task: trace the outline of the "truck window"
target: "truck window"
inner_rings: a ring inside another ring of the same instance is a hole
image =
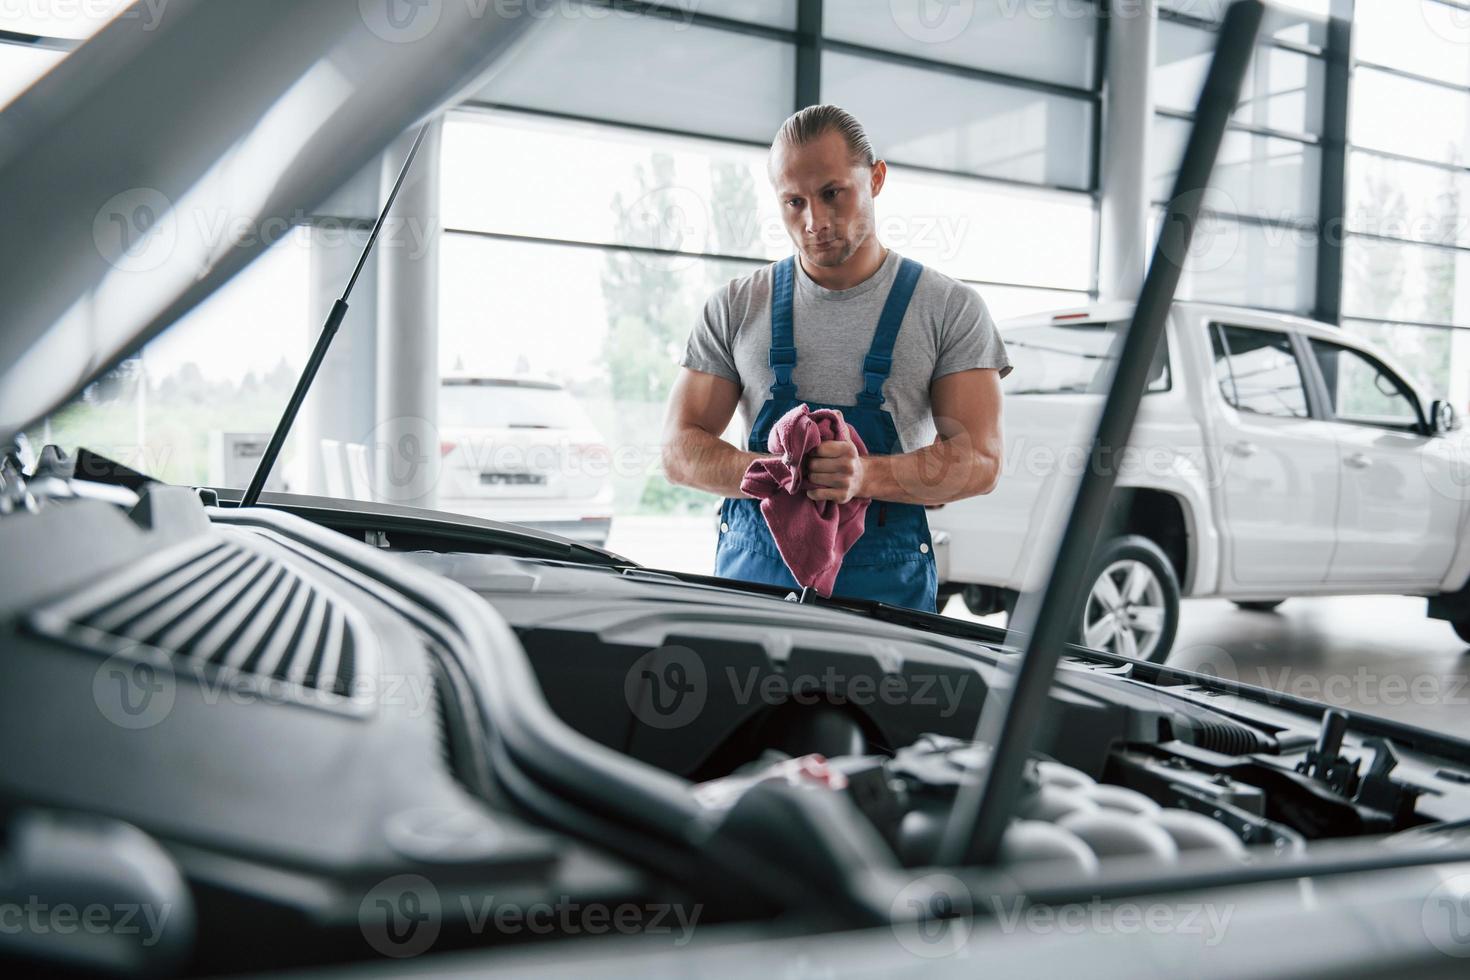
[[[1082,393],[1104,393],[1112,372],[1110,364],[1128,321],[1118,322],[1066,322],[1014,328],[1004,331],[1003,338],[1008,348],[1019,349],[1018,364],[1024,359],[1024,370],[1012,372],[1012,384],[1005,389],[1007,395]],[[1168,391],[1171,384],[1167,348],[1163,344],[1153,364],[1146,392]]]
[[[1301,370],[1287,335],[1281,332],[1218,324],[1213,324],[1211,329],[1216,379],[1222,397],[1239,411],[1271,416],[1305,418],[1309,415]]]
[[[1329,342],[1313,339],[1309,342],[1325,382],[1334,416],[1341,421],[1399,429],[1417,429],[1419,419],[1416,404],[1406,385],[1386,368],[1358,351]]]

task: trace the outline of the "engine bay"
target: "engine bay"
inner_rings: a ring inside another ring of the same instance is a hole
[[[939,860],[961,788],[985,772],[991,751],[975,734],[1015,658],[999,632],[968,624],[928,631],[630,566],[597,566],[536,555],[392,549],[392,532],[368,543],[271,508],[206,507],[188,488],[149,486],[131,504],[71,499],[0,518],[0,551],[45,559],[5,563],[6,684],[0,697],[0,731],[18,751],[0,775],[6,894],[113,894],[176,910],[164,940],[148,945],[123,937],[75,965],[122,962],[138,972],[199,974],[347,961],[405,948],[371,913],[413,894],[439,909],[434,949],[483,946],[484,902],[685,902],[712,923],[801,922],[804,930],[891,922],[891,893]],[[1371,841],[1390,850],[1447,837],[1470,816],[1470,776],[1457,743],[1433,735],[1076,649],[1058,674],[1016,811],[1003,840],[1000,867],[1012,880],[1105,888],[1118,875],[1166,876],[1203,868],[1300,868],[1321,843]],[[47,964],[67,961],[58,948],[26,951]]]
[[[984,769],[988,748],[972,741],[990,690],[1002,681],[997,643],[981,645],[859,622],[844,614],[797,617],[767,599],[717,616],[689,605],[703,589],[685,584],[688,600],[629,606],[621,593],[642,588],[619,581],[606,598],[585,579],[612,574],[531,565],[499,556],[418,554],[408,559],[468,585],[492,602],[515,628],[549,704],[571,727],[621,753],[695,782],[694,794],[724,806],[766,780],[845,795],[871,823],[904,867],[929,865],[958,785]],[[1135,858],[1168,864],[1198,852],[1241,861],[1302,852],[1310,841],[1402,832],[1462,819],[1470,802],[1460,769],[1433,764],[1401,740],[1345,736],[1347,718],[1339,711],[1306,715],[1285,703],[1261,704],[1185,678],[1160,684],[1169,671],[1144,665],[1117,666],[1077,650],[1058,677],[1041,740],[1044,754],[1033,760],[1008,855],[1015,860],[1060,860],[1075,873],[1094,874],[1102,860]],[[697,705],[678,701],[681,683]]]

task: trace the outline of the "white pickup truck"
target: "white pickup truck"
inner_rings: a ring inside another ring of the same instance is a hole
[[[1154,662],[1166,659],[1178,624],[1180,596],[1222,596],[1247,609],[1270,611],[1287,597],[1356,594],[1403,594],[1429,597],[1429,616],[1446,620],[1470,643],[1470,536],[1465,533],[1470,487],[1466,440],[1447,401],[1429,401],[1387,354],[1332,326],[1276,313],[1183,302],[1175,304],[1127,452],[1109,462],[1119,473],[1112,525],[1095,558],[1088,598],[1076,634],[1087,645]],[[1126,304],[1097,305],[1007,321],[1000,327],[1017,368],[1007,380],[1005,471],[995,492],[931,511],[941,583],[941,603],[958,592],[977,615],[1012,609],[1018,593],[1041,585],[1075,487],[1108,377],[1110,349],[1133,312]]]

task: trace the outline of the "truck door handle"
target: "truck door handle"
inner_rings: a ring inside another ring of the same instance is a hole
[[[1259,448],[1253,442],[1242,440],[1230,444],[1229,449],[1235,455],[1243,458],[1247,458],[1256,454]]]
[[[1358,452],[1349,456],[1344,459],[1344,464],[1349,467],[1356,469],[1365,469],[1371,466],[1372,460],[1366,453]]]

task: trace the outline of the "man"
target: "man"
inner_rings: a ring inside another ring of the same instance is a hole
[[[869,455],[861,457],[851,441],[825,441],[807,462],[811,500],[841,502],[870,497],[863,534],[847,553],[832,592],[935,612],[937,582],[925,508],[992,491],[999,477],[1003,447],[1001,378],[1011,370],[1005,350],[985,305],[971,288],[886,249],[875,234],[874,199],[882,192],[887,171],[857,119],[839,107],[824,105],[804,109],[785,121],[770,150],[769,175],[797,255],[731,282],[710,298],[691,334],[667,409],[662,460],[669,480],[724,496],[715,574],[795,588],[755,500],[740,491],[741,478],[754,460],[766,457],[769,428],[795,404],[839,409],[862,438]],[[749,433],[742,451],[720,439],[738,404]]]

